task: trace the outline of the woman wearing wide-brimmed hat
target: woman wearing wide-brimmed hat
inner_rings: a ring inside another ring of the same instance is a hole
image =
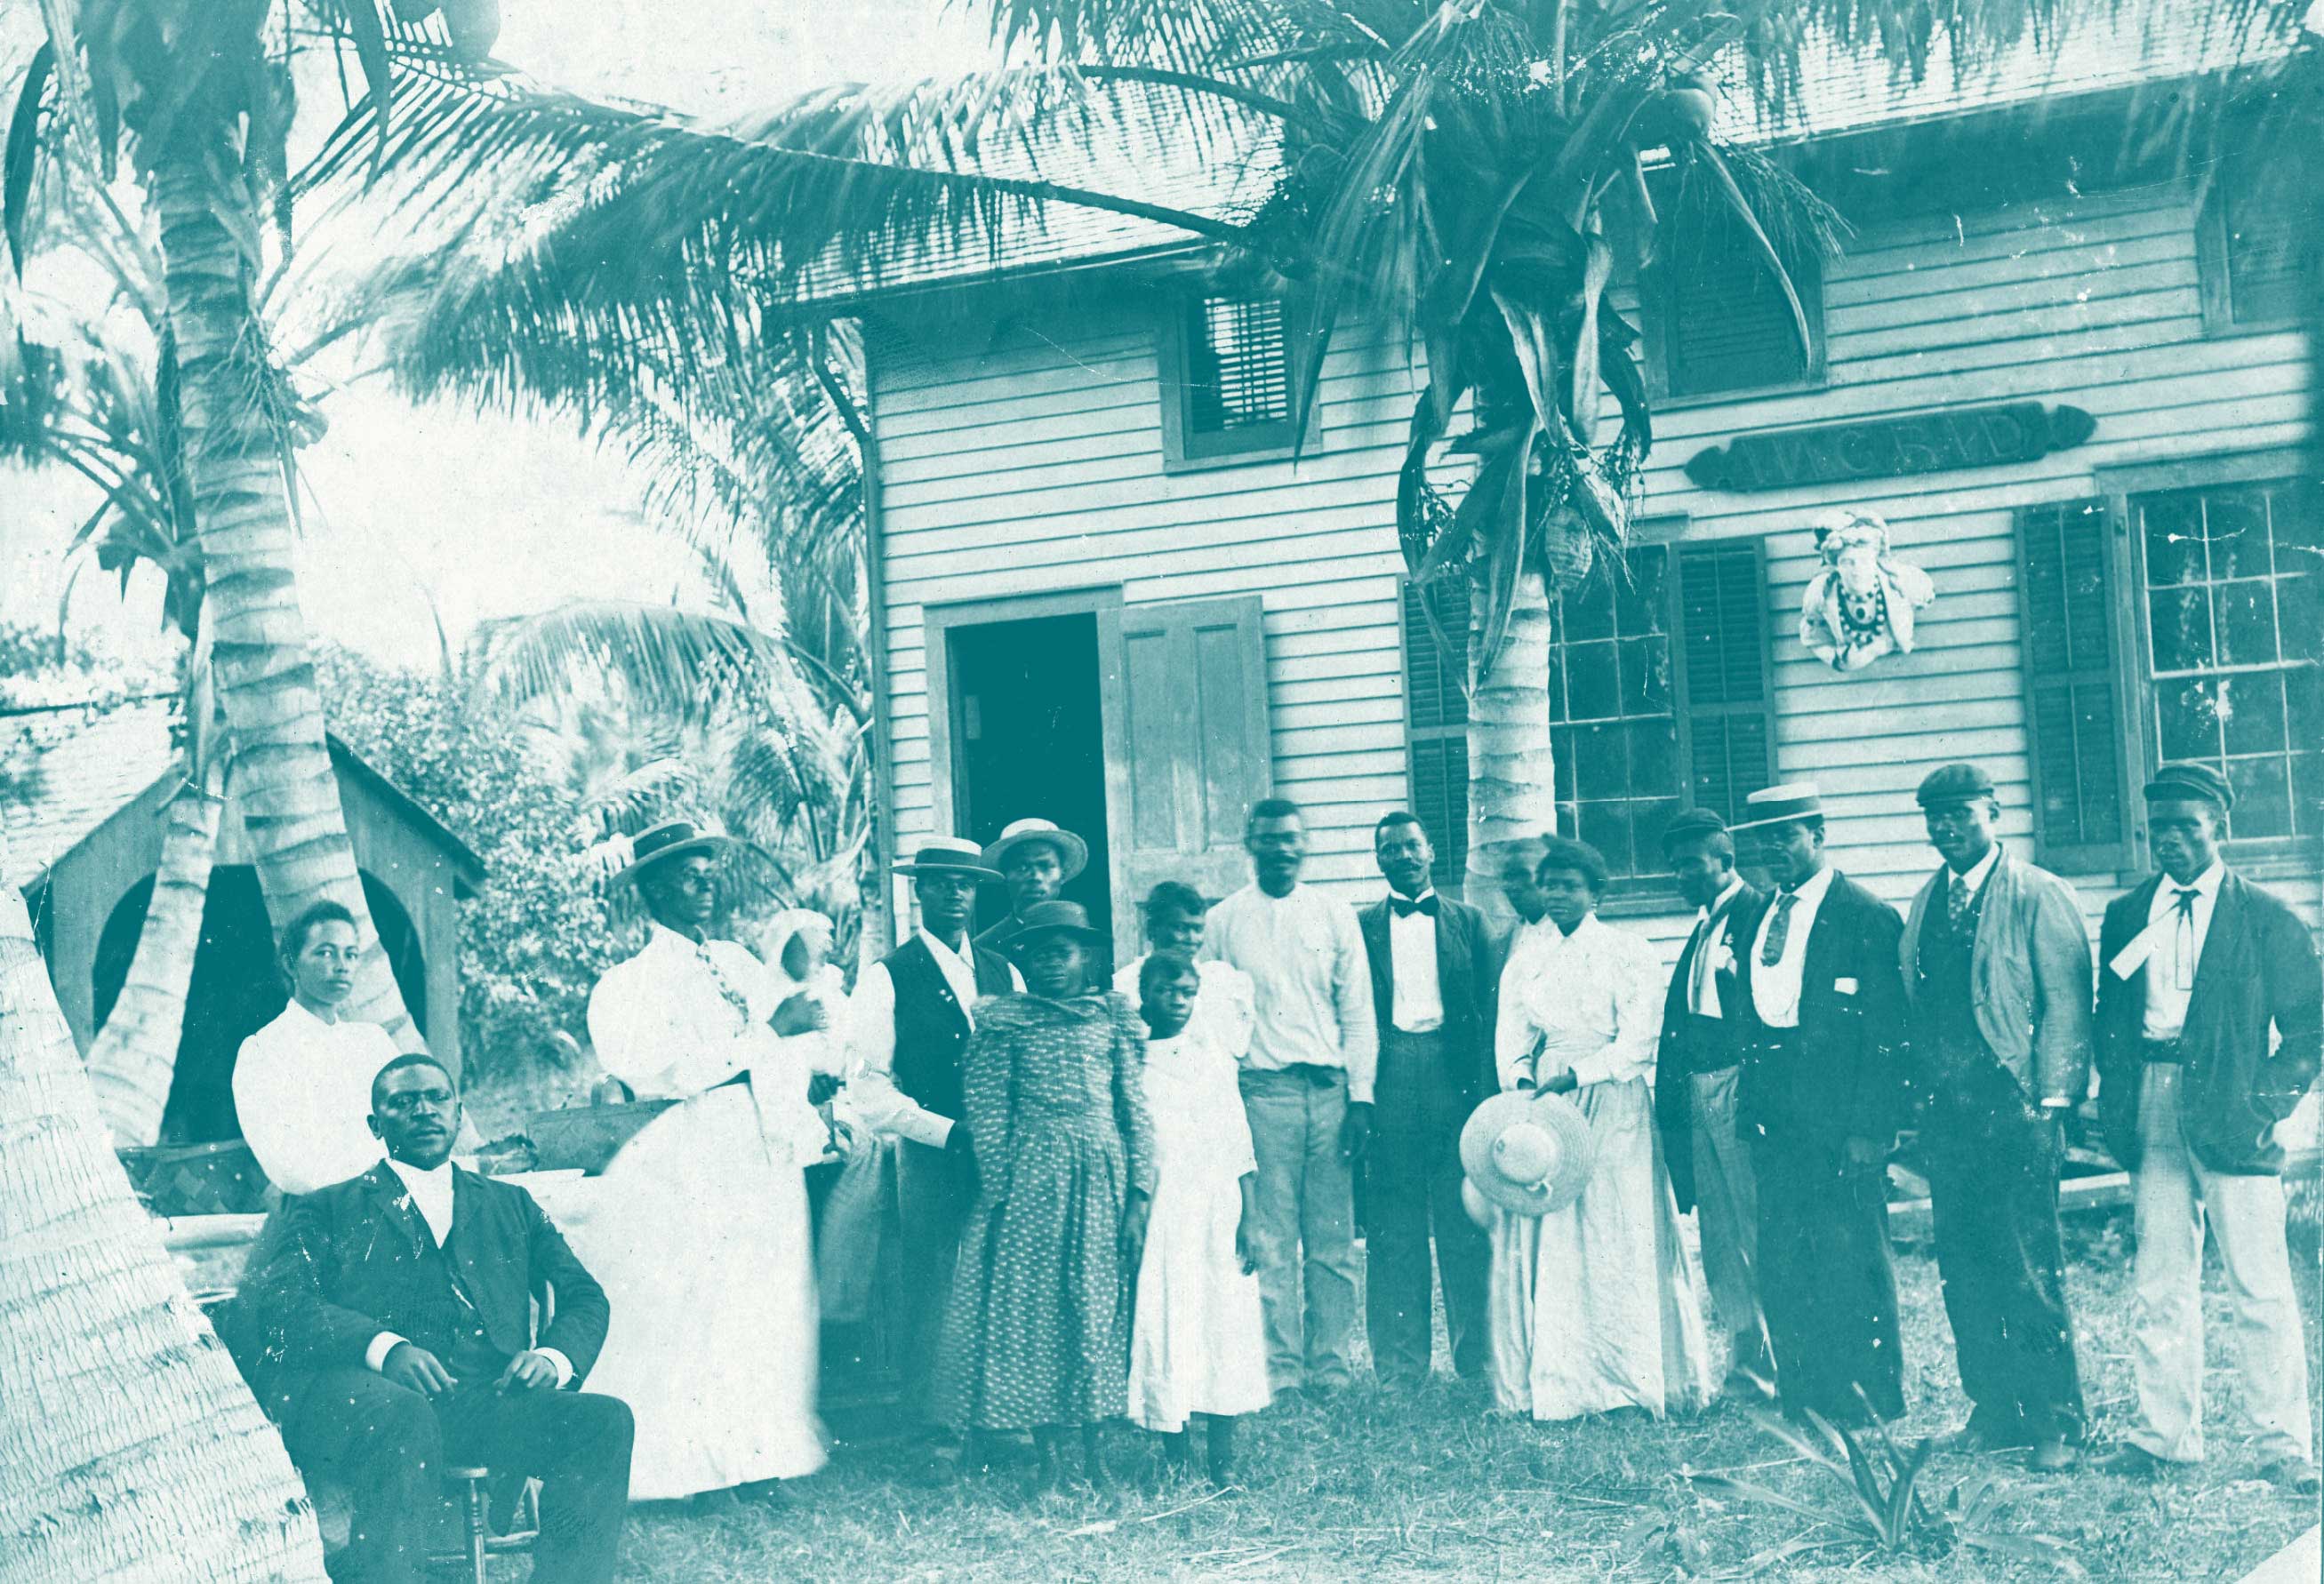
[[[939,1362],[937,1400],[946,1421],[966,1432],[1033,1431],[1045,1487],[1062,1480],[1061,1441],[1066,1427],[1081,1429],[1088,1478],[1101,1479],[1095,1427],[1126,1412],[1130,1316],[1129,1296],[1154,1183],[1153,1136],[1142,1085],[1144,1028],[1128,998],[1089,989],[1089,962],[1104,943],[1077,904],[1050,901],[1028,909],[1008,942],[1028,989],[981,1002],[964,1070],[966,1118],[975,1142],[981,1189],[964,1236]]]
[[[737,944],[707,935],[717,898],[716,861],[744,845],[682,819],[664,821],[635,835],[615,884],[635,884],[652,921],[645,947],[605,973],[591,995],[587,1023],[599,1064],[642,1100],[678,1101],[624,1146],[605,1171],[590,1214],[574,1234],[612,1300],[613,1325],[589,1385],[630,1403],[638,1427],[630,1491],[634,1500],[659,1500],[725,1492],[753,1498],[823,1466],[826,1449],[816,1412],[817,1313],[805,1169],[822,1156],[829,1133],[807,1097],[814,1069],[837,1067],[825,1005]]]
[[[1503,1091],[1552,1097],[1531,1108],[1506,1093],[1480,1110],[1517,1112],[1497,1141],[1463,1136],[1470,1182],[1493,1205],[1489,1370],[1499,1406],[1547,1422],[1633,1407],[1656,1415],[1700,1407],[1713,1392],[1710,1351],[1691,1261],[1680,1239],[1674,1201],[1659,1150],[1650,1087],[1660,1027],[1664,972],[1650,943],[1599,921],[1594,911],[1608,874],[1603,857],[1585,843],[1549,837],[1536,876],[1548,916],[1514,947],[1501,980],[1496,1054]]]

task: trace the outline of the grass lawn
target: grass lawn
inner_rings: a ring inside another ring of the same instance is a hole
[[[1216,1578],[1294,1579],[1683,1578],[2031,1579],[2065,1576],[2054,1563],[1970,1552],[1898,1556],[1838,1541],[1840,1531],[1796,1514],[1693,1493],[1684,1471],[1731,1471],[1838,1515],[1854,1505],[1841,1486],[1729,1407],[1682,1423],[1600,1421],[1546,1429],[1494,1415],[1442,1376],[1427,1392],[1395,1396],[1360,1387],[1334,1401],[1261,1414],[1246,1430],[1249,1491],[1207,1500],[1200,1488],[1029,1503],[1019,1494],[1026,1469],[1014,1462],[943,1491],[915,1486],[903,1448],[842,1443],[824,1473],[796,1485],[793,1506],[699,1519],[676,1508],[635,1508],[625,1544],[624,1580],[1001,1579],[1110,1580]],[[1987,1470],[1997,1476],[1994,1529],[2056,1535],[2089,1578],[2108,1580],[2235,1580],[2319,1519],[2315,1503],[2282,1497],[2255,1478],[2223,1379],[2229,1334],[2215,1271],[2208,1298],[2213,1459],[2198,1471],[2153,1485],[2087,1472],[2036,1476],[2016,1460],[1937,1456],[1922,1477],[1923,1497],[1935,1506]],[[2112,1441],[2131,1409],[2126,1210],[2073,1229],[2070,1279],[2095,1440]],[[1964,1416],[1934,1266],[1924,1250],[1899,1251],[1908,1363],[1906,1438],[1942,1432]],[[2312,1378],[2319,1378],[2316,1265],[2303,1260]],[[1116,1464],[1130,1462],[1139,1437],[1119,1429],[1111,1441]]]

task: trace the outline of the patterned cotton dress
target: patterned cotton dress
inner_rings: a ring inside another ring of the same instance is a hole
[[[975,1008],[975,1031],[964,1062],[965,1110],[980,1174],[979,1196],[965,1230],[938,1363],[937,1404],[945,1423],[982,1431],[1088,1424],[1124,1414],[1130,1339],[1130,1269],[1120,1250],[1120,1229],[1128,1192],[1154,1186],[1153,1134],[1142,1087],[1143,1027],[1126,997],[1092,993],[1056,1001],[1027,993],[988,999]]]

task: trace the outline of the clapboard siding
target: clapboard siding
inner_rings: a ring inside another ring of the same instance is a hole
[[[2031,770],[2022,689],[2015,512],[2091,493],[2099,467],[2299,444],[2308,429],[2305,345],[2293,333],[2206,336],[2198,274],[2195,191],[2176,182],[1961,214],[1867,222],[1823,275],[1824,381],[1812,389],[1667,402],[1657,412],[1642,514],[1683,520],[1685,539],[1764,539],[1780,775],[1823,786],[1839,866],[1901,902],[1932,865],[1912,792],[1930,768],[1975,758],[2001,786],[2005,837],[2029,837]],[[979,334],[972,350],[940,335],[875,342],[873,404],[882,462],[889,767],[900,833],[927,830],[932,804],[921,614],[927,603],[1115,585],[1128,603],[1254,593],[1263,596],[1276,781],[1314,815],[1315,877],[1357,893],[1371,886],[1370,823],[1406,796],[1393,501],[1419,355],[1402,336],[1376,328],[1342,334],[1318,401],[1317,439],[1302,462],[1165,472],[1156,321],[1135,279],[1123,275],[1114,301],[1064,307],[1038,328]],[[1688,457],[1744,432],[2005,400],[2081,406],[2098,419],[2090,442],[2027,465],[1748,494],[1702,491],[1683,473]],[[1898,553],[1932,574],[1940,598],[1919,620],[1916,651],[1841,677],[1805,655],[1796,638],[1819,512],[1843,504],[1877,511],[1891,523]],[[2314,876],[2272,879],[2313,922],[2324,899]],[[1648,916],[1623,922],[1674,953],[1684,921]],[[2093,924],[2121,878],[2077,881]]]

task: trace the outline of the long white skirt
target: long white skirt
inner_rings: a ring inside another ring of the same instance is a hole
[[[1586,1086],[1575,1095],[1599,1143],[1595,1166],[1580,1199],[1563,1210],[1538,1219],[1499,1213],[1494,1219],[1489,1314],[1490,1377],[1500,1408],[1548,1422],[1634,1406],[1657,1415],[1701,1407],[1715,1389],[1692,1259],[1681,1239],[1674,1202],[1660,1154],[1649,1086],[1636,1079]]]
[[[630,1493],[633,1500],[666,1500],[761,1479],[795,1478],[813,1472],[826,1461],[825,1440],[816,1413],[818,1324],[807,1197],[801,1168],[770,1155],[750,1090],[736,1084],[712,1090],[666,1111],[640,1132],[610,1164],[575,1246],[608,1294],[613,1315],[607,1341],[586,1388],[625,1400],[637,1422]]]
[[[1242,1207],[1237,1178],[1197,1172],[1173,1174],[1166,1169],[1157,1188],[1137,1283],[1128,1394],[1128,1417],[1145,1429],[1174,1433],[1185,1428],[1188,1414],[1235,1415],[1264,1409],[1271,1402],[1258,1275],[1243,1273],[1234,1246]]]

